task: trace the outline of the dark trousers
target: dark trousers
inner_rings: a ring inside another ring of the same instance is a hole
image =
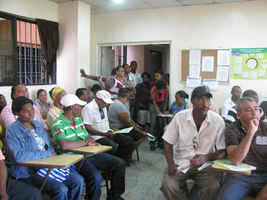
[[[95,141],[98,143],[104,145],[112,146],[112,150],[109,152],[114,155],[115,155],[118,149],[119,145],[119,144],[114,141],[115,140],[108,138],[110,137],[105,137],[101,138]]]
[[[138,133],[137,133],[133,130],[129,133],[116,134],[114,137],[114,141],[119,144],[119,147],[117,153],[118,156],[124,158],[130,155],[131,155],[135,148],[135,142],[142,138],[144,136]]]
[[[9,200],[40,200],[42,199],[42,195],[39,189],[29,184],[24,183],[24,182],[9,178],[8,177],[7,184],[7,188],[6,188],[8,196],[9,196]]]
[[[121,159],[115,156],[106,153],[102,153],[97,155],[89,157],[86,158],[80,170],[80,175],[81,173],[84,177],[86,182],[86,192],[89,200],[99,200],[101,195],[101,186],[102,178],[101,173],[98,171],[101,170],[108,172],[111,176],[111,189],[109,194],[108,195],[110,199],[115,199],[119,197],[125,190],[125,162]],[[78,163],[77,165],[78,167],[80,163]]]

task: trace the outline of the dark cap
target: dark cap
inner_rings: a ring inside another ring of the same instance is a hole
[[[206,96],[210,98],[211,98],[213,97],[211,93],[210,92],[209,88],[206,86],[198,86],[200,87],[196,87],[193,91],[191,95],[191,99],[196,98],[194,97],[199,97]]]

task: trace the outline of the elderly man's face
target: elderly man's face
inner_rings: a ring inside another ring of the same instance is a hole
[[[242,104],[241,108],[237,113],[238,116],[241,121],[242,122],[246,123],[253,119],[257,119],[259,120],[261,116],[261,109],[257,104],[255,101],[250,102],[248,101]]]
[[[196,97],[191,100],[192,104],[193,104],[193,108],[197,110],[201,113],[203,114],[207,114],[208,111],[211,105],[211,102],[210,97],[206,96],[201,96],[203,97]]]

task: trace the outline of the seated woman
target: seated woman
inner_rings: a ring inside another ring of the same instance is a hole
[[[54,149],[50,144],[48,137],[43,127],[40,122],[34,119],[34,115],[33,102],[29,99],[21,95],[12,102],[12,112],[19,117],[17,120],[7,128],[7,134],[6,139],[8,150],[8,155],[11,161],[16,162],[23,162],[31,160],[35,160],[49,157],[55,155]],[[82,177],[75,171],[70,168],[65,168],[61,169],[53,168],[44,187],[44,191],[50,195],[52,199],[63,200],[73,199],[74,200],[80,200],[84,182]],[[16,165],[11,166],[11,174],[16,178],[39,187],[43,184],[48,168],[38,168],[40,169]],[[68,192],[70,193],[68,197]]]
[[[66,95],[66,93],[64,89],[59,87],[53,87],[49,92],[50,96],[53,101],[53,103],[47,114],[47,118],[46,123],[49,130],[50,131],[52,130],[53,124],[53,123],[58,116],[63,113],[63,107],[60,102],[62,98],[62,97]]]
[[[17,83],[13,85],[11,89],[11,98],[13,101],[18,97],[23,96],[27,98],[29,98],[29,94],[28,90],[25,85],[20,83]],[[12,113],[11,108],[7,105],[6,105],[1,112],[1,117],[3,122],[3,126],[6,128],[11,124],[16,121],[16,116]],[[44,127],[46,129],[47,127],[37,107],[35,105],[33,106],[34,112],[34,118],[40,122]]]
[[[51,106],[51,105],[48,101],[47,94],[46,90],[42,89],[39,89],[37,92],[37,97],[35,101],[34,102],[35,106],[36,105],[40,112],[44,120],[45,119],[47,118],[47,114]]]
[[[187,109],[187,105],[188,103],[184,100],[189,98],[189,96],[185,91],[181,90],[177,92],[176,91],[175,97],[176,101],[172,103],[170,110],[171,114],[175,114],[183,110]]]
[[[121,151],[121,155],[120,156],[125,159],[128,163],[132,162],[132,154],[135,148],[138,143],[135,143],[138,141],[142,138],[148,134],[137,124],[130,118],[130,113],[128,108],[126,105],[127,102],[130,94],[129,90],[126,88],[121,88],[119,91],[118,98],[109,107],[108,112],[108,116],[110,124],[111,129],[121,129],[129,127],[133,127],[133,129],[130,133],[126,135],[124,134],[125,137],[127,137],[127,142],[129,142],[128,146],[128,148],[123,151]],[[131,140],[130,139],[132,138],[132,142],[130,142]],[[118,151],[120,150],[119,148]]]

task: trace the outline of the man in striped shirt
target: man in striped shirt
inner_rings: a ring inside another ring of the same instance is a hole
[[[101,186],[102,178],[100,173],[98,169],[106,171],[111,175],[111,188],[108,194],[107,200],[122,200],[121,194],[123,194],[125,190],[125,162],[119,158],[106,153],[102,153],[94,156],[89,156],[84,160],[82,165],[80,169],[80,173],[82,174],[85,179],[86,183],[86,195],[88,199],[99,200],[101,195]],[[54,122],[52,131],[55,139],[62,149],[66,151],[67,150],[84,146],[88,146],[99,145],[90,138],[83,122],[80,117],[82,107],[87,103],[82,101],[76,96],[72,94],[67,94],[61,99],[61,103],[63,106],[64,113],[59,116]],[[80,166],[81,163],[77,163],[76,166]]]

